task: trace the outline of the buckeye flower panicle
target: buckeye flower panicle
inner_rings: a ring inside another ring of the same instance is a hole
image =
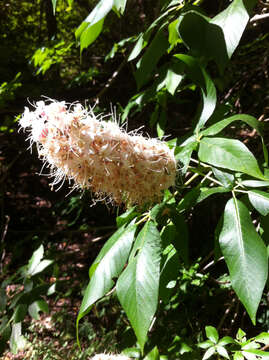
[[[64,102],[50,101],[40,101],[35,104],[35,110],[31,112],[27,106],[19,122],[20,127],[28,131],[31,146],[36,143],[39,156],[50,169],[50,175],[54,178],[52,185],[60,184],[66,179],[73,181],[73,188],[88,189],[96,194],[96,198],[103,199],[110,199],[114,204],[118,205],[123,203],[127,205],[153,203],[161,200],[164,190],[174,185],[176,176],[176,163],[173,152],[165,143],[157,139],[146,138],[134,132],[128,134],[116,121],[112,114],[107,122],[108,116],[96,116],[92,109],[87,110],[79,103],[69,105]]]

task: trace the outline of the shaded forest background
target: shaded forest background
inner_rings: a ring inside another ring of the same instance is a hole
[[[132,43],[122,48],[112,46],[123,39],[134,36],[151,24],[159,12],[161,2],[128,0],[125,16],[118,18],[114,13],[107,17],[102,35],[81,54],[73,33],[95,5],[94,1],[80,0],[58,1],[54,17],[51,0],[22,1],[10,0],[0,4],[0,171],[1,261],[0,266],[1,294],[6,293],[7,303],[23,290],[21,280],[11,278],[19,268],[26,264],[36,249],[43,245],[46,259],[50,259],[54,262],[35,278],[35,286],[57,284],[49,296],[40,290],[40,295],[48,302],[48,308],[33,320],[28,314],[23,323],[23,332],[30,345],[15,358],[52,359],[84,359],[98,351],[120,351],[125,348],[135,346],[135,338],[127,320],[116,299],[105,299],[81,322],[80,333],[84,354],[78,350],[75,340],[75,322],[84,289],[88,281],[88,268],[104,242],[116,228],[116,216],[125,210],[120,208],[114,209],[98,203],[92,207],[91,194],[71,192],[67,183],[57,192],[50,190],[48,177],[38,175],[42,166],[34,149],[30,152],[23,133],[18,133],[17,121],[24,108],[44,96],[59,100],[96,104],[96,111],[105,112],[111,110],[111,103],[121,115],[129,100],[137,91],[133,64],[125,60],[132,48]],[[250,334],[269,328],[268,299],[264,298],[259,314],[257,328],[252,326],[242,306],[235,298],[234,291],[225,288],[225,279],[219,279],[224,263],[208,275],[206,266],[210,245],[213,239],[208,237],[208,232],[213,233],[223,204],[217,201],[200,205],[192,215],[189,222],[190,236],[193,245],[190,250],[193,263],[188,273],[183,274],[179,301],[178,297],[164,308],[158,324],[151,332],[150,341],[159,343],[160,349],[170,349],[171,354],[184,354],[189,346],[202,337],[204,326],[209,323],[221,329],[224,335],[233,335],[239,326]],[[212,69],[219,92],[219,102],[236,113],[248,113],[265,122],[269,120],[269,76],[268,72],[269,42],[269,18],[259,18],[259,15],[268,13],[268,5],[258,2],[251,20],[225,74],[220,79],[212,64]],[[169,121],[166,132],[172,136],[183,136],[190,128],[190,124],[199,102],[199,96],[195,89],[187,88],[181,92],[179,99],[166,109]],[[149,120],[154,109],[154,103],[147,103],[141,111],[130,112],[128,120],[128,128],[133,129],[144,125],[144,132],[156,137],[156,129],[150,126]],[[256,133],[243,126],[237,126],[232,129],[258,157],[262,150],[258,144]],[[226,7],[229,1],[216,1],[204,0],[201,7],[211,17]],[[3,359],[13,358],[4,341],[1,342]],[[265,128],[267,146],[269,142],[269,130]],[[225,316],[225,310],[230,309]]]

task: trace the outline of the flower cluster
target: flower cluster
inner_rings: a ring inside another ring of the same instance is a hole
[[[20,126],[29,130],[31,145],[36,142],[39,155],[51,169],[51,174],[54,178],[53,186],[60,183],[65,179],[73,180],[75,188],[89,189],[100,198],[109,198],[116,204],[137,204],[152,203],[161,199],[163,190],[174,185],[176,174],[176,163],[173,153],[164,142],[154,139],[146,138],[135,133],[129,134],[120,127],[111,115],[113,121],[105,121],[103,116],[96,117],[92,110],[88,111],[79,104],[68,105],[64,102],[53,101],[47,104],[43,100],[35,104],[35,111],[31,111],[26,107],[20,121]]]

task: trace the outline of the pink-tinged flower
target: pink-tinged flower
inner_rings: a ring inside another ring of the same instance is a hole
[[[175,184],[176,170],[176,163],[173,153],[164,142],[156,139],[150,139],[134,133],[129,134],[117,124],[112,115],[112,121],[105,121],[103,116],[96,117],[92,110],[86,111],[80,104],[68,105],[64,102],[51,101],[47,104],[42,101],[36,103],[35,112],[26,108],[20,121],[21,128],[26,128],[30,133],[29,138],[31,145],[36,142],[39,155],[51,170],[51,174],[54,178],[52,185],[60,183],[66,179],[74,181],[73,188],[89,189],[101,199],[110,199],[116,204],[124,203],[129,205],[136,204],[152,203],[158,201],[162,198],[162,192]]]

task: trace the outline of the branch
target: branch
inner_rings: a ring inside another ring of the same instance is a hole
[[[269,17],[269,13],[264,13],[266,14],[258,14],[254,16],[250,19],[250,23],[253,23],[258,21],[263,20]]]
[[[117,70],[113,73],[111,77],[107,82],[103,89],[97,94],[96,99],[97,105],[99,102],[101,97],[104,95],[114,82],[118,75],[122,69],[126,64],[127,62],[127,58],[125,58],[120,65]]]

